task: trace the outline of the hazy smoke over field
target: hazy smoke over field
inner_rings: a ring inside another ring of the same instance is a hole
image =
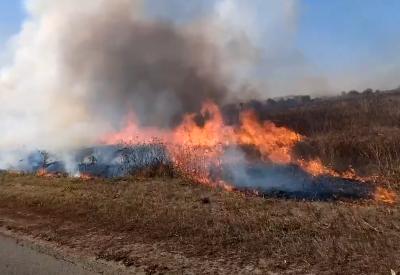
[[[119,119],[130,110],[134,110],[143,124],[154,126],[169,126],[181,118],[183,114],[198,111],[205,100],[210,99],[220,104],[226,98],[227,90],[220,66],[223,62],[219,57],[216,47],[200,29],[197,33],[191,33],[192,29],[185,29],[166,22],[154,22],[138,21],[129,9],[130,4],[123,4],[117,5],[113,4],[100,14],[81,16],[77,15],[67,32],[71,40],[63,41],[63,59],[71,87],[76,83],[86,83],[84,99],[92,114],[96,116],[101,116],[105,119],[114,117]],[[91,27],[78,32],[74,31],[81,28],[81,24]]]
[[[25,4],[29,15],[18,34],[10,42],[10,55],[5,59],[10,61],[0,67],[0,126],[1,132],[0,149],[27,148],[65,149],[95,143],[103,134],[120,127],[128,113],[134,112],[142,124],[161,127],[170,127],[176,124],[184,113],[198,111],[204,100],[210,99],[219,104],[237,98],[255,94],[257,84],[249,79],[263,54],[258,45],[261,39],[257,27],[257,22],[252,19],[255,11],[262,5],[271,8],[265,13],[270,16],[268,24],[282,33],[290,32],[296,16],[296,1],[255,1],[251,3],[227,0],[187,1],[93,0],[89,1],[67,0],[28,0]],[[271,49],[279,46],[271,43]]]

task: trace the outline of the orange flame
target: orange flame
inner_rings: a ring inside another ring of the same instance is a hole
[[[239,127],[229,126],[225,124],[220,110],[217,105],[209,102],[204,105],[201,111],[201,115],[211,117],[201,126],[197,125],[194,119],[194,114],[187,115],[180,126],[173,131],[171,140],[168,144],[169,150],[177,167],[181,169],[192,177],[201,182],[216,185],[209,172],[212,166],[215,175],[220,167],[220,158],[224,151],[224,147],[235,145],[248,145],[254,147],[261,153],[263,160],[268,160],[276,163],[287,164],[292,161],[291,151],[294,145],[301,140],[301,136],[291,130],[281,127],[277,127],[272,122],[260,123],[254,112],[246,111],[241,114]],[[224,186],[229,185],[224,182]]]
[[[79,175],[79,179],[81,179],[83,181],[87,181],[94,180],[95,178],[95,177],[91,175],[86,173],[83,173]]]
[[[46,169],[42,168],[38,170],[36,174],[38,175],[36,176],[43,177],[47,175],[47,173]]]
[[[235,190],[230,184],[219,180],[218,173],[221,173],[221,158],[227,146],[250,146],[256,149],[261,155],[261,160],[281,164],[295,164],[313,176],[329,175],[331,176],[362,180],[358,178],[354,170],[350,169],[344,173],[339,173],[323,165],[320,159],[307,160],[294,158],[293,151],[296,144],[305,138],[301,135],[285,127],[278,127],[272,122],[261,122],[253,111],[245,111],[240,114],[240,126],[230,126],[225,124],[222,114],[218,106],[210,101],[203,105],[201,115],[208,118],[201,127],[195,121],[196,114],[189,114],[184,117],[182,123],[172,131],[161,130],[156,128],[141,128],[131,114],[126,128],[119,132],[106,136],[103,140],[105,144],[131,143],[151,143],[154,137],[166,145],[175,167],[181,174],[200,183],[220,187],[229,191]],[[374,198],[379,201],[393,203],[396,199],[394,194],[382,188],[378,188]]]
[[[51,178],[54,178],[62,176],[62,175],[58,173],[53,173],[49,172],[44,168],[42,168],[40,169],[36,172],[36,175],[39,177]]]
[[[247,111],[241,114],[241,126],[237,134],[237,144],[250,145],[254,146],[259,150],[263,157],[280,164],[287,164],[292,162],[292,157],[291,152],[293,148],[302,138],[300,135],[286,128],[276,126],[271,122],[260,123],[254,112],[250,111]]]
[[[341,175],[333,170],[323,165],[322,161],[319,159],[315,159],[313,160],[308,160],[310,161],[302,160],[297,160],[296,162],[303,170],[316,177],[319,176],[324,175],[328,175],[332,176],[337,177],[341,176],[347,178],[351,178],[353,177],[350,172],[346,172],[345,174]]]
[[[397,200],[397,195],[393,192],[388,190],[381,187],[377,187],[374,197],[376,201],[382,202],[390,204],[394,204]]]
[[[296,133],[286,128],[280,127],[276,127],[272,122],[267,122],[263,124],[259,122],[254,112],[250,111],[243,112],[241,116],[239,129],[225,125],[219,107],[212,103],[206,103],[200,112],[204,117],[207,113],[211,118],[205,122],[203,127],[198,126],[194,120],[195,114],[187,115],[180,126],[173,132],[173,143],[192,146],[205,146],[211,148],[221,145],[225,146],[234,145],[251,145],[259,149],[263,156],[275,162],[287,164],[291,162],[291,150],[294,145],[301,140],[302,137]]]

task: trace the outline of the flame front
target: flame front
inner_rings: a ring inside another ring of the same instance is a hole
[[[295,145],[304,139],[303,136],[285,127],[279,127],[271,122],[261,122],[253,111],[246,110],[241,113],[239,125],[231,126],[225,123],[221,112],[218,106],[210,101],[203,105],[201,115],[206,118],[203,125],[199,126],[196,122],[196,114],[187,114],[180,125],[173,130],[168,131],[155,128],[145,128],[139,127],[133,116],[128,120],[126,128],[119,132],[108,135],[101,140],[106,144],[111,145],[123,143],[133,144],[140,143],[153,143],[155,139],[165,145],[171,158],[175,168],[181,175],[203,184],[222,187],[226,190],[235,190],[232,185],[222,180],[218,174],[222,173],[221,160],[226,148],[230,146],[249,146],[259,152],[261,161],[285,165],[293,164],[298,166],[306,172],[315,177],[325,175],[361,180],[356,174],[354,170],[350,169],[344,173],[339,173],[328,167],[324,166],[320,159],[307,160],[296,158],[293,153]],[[392,203],[396,201],[395,194],[383,188],[377,188],[374,198],[385,203]]]
[[[394,204],[397,200],[397,197],[395,193],[381,187],[378,187],[374,195],[375,200],[378,201],[390,204]]]

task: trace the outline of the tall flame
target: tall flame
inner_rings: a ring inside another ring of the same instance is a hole
[[[206,118],[204,125],[198,126],[195,114],[187,114],[180,125],[173,130],[169,131],[155,128],[140,128],[132,115],[128,121],[126,128],[119,132],[108,135],[101,140],[107,144],[130,143],[151,143],[155,137],[165,145],[177,170],[183,175],[204,184],[222,187],[227,190],[233,190],[232,186],[228,183],[221,181],[217,175],[221,172],[221,160],[225,148],[229,146],[250,146],[258,151],[261,155],[261,160],[278,164],[295,164],[311,175],[316,176],[327,175],[355,179],[359,179],[354,171],[350,169],[344,173],[339,173],[323,165],[320,159],[305,160],[296,158],[293,153],[295,145],[305,138],[301,135],[285,127],[279,127],[271,122],[261,122],[253,111],[245,110],[240,115],[240,122],[238,126],[226,125],[219,107],[211,102],[206,102],[200,112]],[[397,199],[394,193],[382,188],[377,188],[375,199],[382,202],[391,203]]]

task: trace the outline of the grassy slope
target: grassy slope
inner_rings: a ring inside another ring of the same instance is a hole
[[[279,125],[291,128],[307,137],[305,141],[297,146],[297,153],[303,157],[319,157],[326,164],[340,171],[347,170],[351,165],[359,174],[368,176],[375,175],[381,176],[382,181],[391,181],[391,187],[400,191],[400,184],[396,184],[400,179],[400,111],[399,107],[400,101],[400,93],[389,94],[360,95],[355,97],[342,97],[320,100],[290,108],[278,108],[266,116]]]
[[[187,183],[178,179],[138,179],[107,181],[99,180],[83,182],[75,179],[58,178],[52,179],[0,174],[0,218],[9,228],[38,236],[65,245],[87,250],[104,259],[122,261],[127,265],[141,263],[149,266],[148,273],[155,271],[174,273],[192,268],[176,259],[174,264],[163,261],[166,256],[159,257],[152,266],[139,256],[143,252],[128,248],[125,244],[155,244],[166,253],[179,253],[189,259],[196,258],[203,262],[214,261],[228,273],[232,266],[246,267],[251,266],[260,272],[271,271],[293,271],[297,273],[314,272],[320,274],[389,274],[391,268],[400,272],[400,206],[379,205],[373,202],[344,203],[302,202],[246,197],[242,194],[225,192]],[[100,241],[103,235],[112,236],[111,241]],[[11,218],[25,222],[6,222]]]

